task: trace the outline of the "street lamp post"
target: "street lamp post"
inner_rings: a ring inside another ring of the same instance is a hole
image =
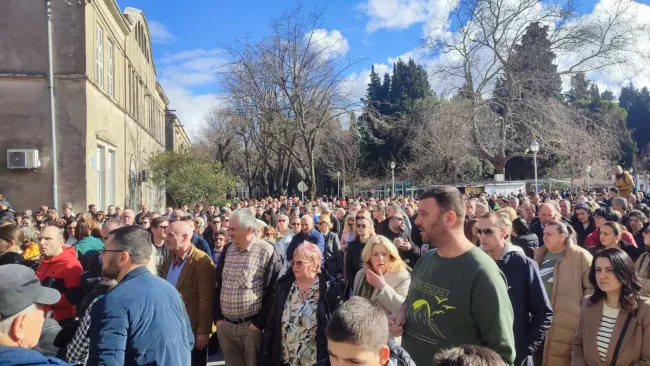
[[[539,150],[539,144],[536,140],[532,140],[530,144],[530,149],[533,153],[534,161],[534,168],[535,188],[535,192],[538,193],[539,191],[538,183],[537,160],[537,154]]]
[[[591,166],[589,165],[587,166],[586,167],[586,178],[587,194],[589,194],[590,190],[590,178]]]
[[[336,175],[337,177],[337,199],[340,199],[340,175],[341,175],[340,171],[337,171]]]
[[[395,162],[393,161],[391,161],[390,165],[391,169],[392,181],[392,187],[391,192],[394,198],[395,196],[395,175],[394,177]]]

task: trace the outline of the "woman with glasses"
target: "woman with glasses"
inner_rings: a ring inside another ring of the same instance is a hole
[[[341,303],[340,288],[338,283],[327,273],[326,269],[321,267],[322,255],[318,246],[310,243],[303,243],[296,248],[291,265],[292,271],[287,272],[275,285],[273,293],[273,302],[262,337],[259,356],[259,364],[272,366],[289,365],[295,366],[312,365],[318,361],[329,357],[325,332],[328,320]]]
[[[622,239],[623,228],[618,223],[609,221],[602,224],[599,229],[599,235],[600,241],[595,247],[589,248],[590,253],[594,256],[603,250],[609,248],[619,248],[626,252],[634,262],[643,252],[638,248],[627,242]]]
[[[643,232],[643,240],[645,252],[638,258],[635,265],[636,273],[640,279],[642,286],[642,291],[646,296],[650,296],[650,227],[646,227],[646,228]]]
[[[375,235],[375,230],[370,212],[366,210],[362,210],[357,213],[356,222],[356,228],[355,239],[349,243],[345,254],[344,261],[345,265],[344,272],[345,281],[347,286],[347,290],[351,290],[357,272],[363,268],[362,250],[371,237]]]
[[[356,274],[352,292],[353,296],[362,296],[377,305],[388,315],[397,314],[406,298],[411,281],[411,270],[401,258],[395,245],[387,238],[380,235],[371,237],[365,246],[362,253],[363,269]]]
[[[559,222],[550,222],[544,228],[544,244],[535,252],[535,260],[539,266],[541,277],[554,313],[551,326],[546,333],[544,347],[535,354],[535,364],[546,366],[567,365],[571,364],[571,351],[570,346],[578,325],[582,299],[593,291],[589,278],[589,272],[592,260],[591,253],[577,245],[574,240],[575,233],[569,225]],[[544,360],[539,360],[541,355]]]
[[[589,274],[589,279],[594,289],[594,293],[582,301],[582,308],[577,330],[571,346],[571,365],[633,365],[648,364],[650,360],[650,300],[642,296],[642,286],[635,272],[634,263],[624,251],[618,248],[607,248],[598,253],[594,258]]]
[[[75,238],[75,233],[77,225],[77,222],[73,220],[74,221],[67,222],[65,225],[65,229],[63,234],[64,236],[65,242],[65,246],[70,247],[74,245],[77,241],[76,236]]]
[[[324,254],[324,266],[327,271],[338,279],[343,279],[343,253],[341,250],[340,242],[337,234],[331,231],[333,226],[329,215],[321,215],[317,225],[318,228],[325,239]]]

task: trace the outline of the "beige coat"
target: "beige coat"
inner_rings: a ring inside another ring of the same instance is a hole
[[[643,288],[642,291],[646,296],[650,296],[650,280],[649,276],[650,270],[650,254],[646,252],[641,255],[637,260],[636,265],[635,263],[636,272],[638,276],[641,280]]]
[[[556,263],[554,269],[554,283],[552,295],[550,300],[554,315],[551,326],[546,334],[543,355],[543,366],[569,366],[571,362],[571,345],[580,320],[581,304],[583,298],[593,292],[589,279],[589,273],[592,257],[588,251],[574,244],[566,247],[565,256]],[[535,252],[535,260],[538,264],[542,262],[544,255],[547,251],[546,247],[542,246]]]
[[[604,299],[592,305],[587,297],[583,302],[579,326],[572,344],[571,355],[571,366],[600,366],[611,365],[615,348],[628,314],[625,310],[621,309],[613,331],[607,353],[605,363],[601,362],[597,346],[597,335],[601,319]],[[622,342],[617,361],[615,366],[650,365],[650,301],[646,298],[640,302],[636,315],[632,317]]]
[[[384,277],[386,282],[381,290],[374,289],[371,297],[369,300],[384,310],[387,315],[395,314],[398,313],[407,295],[411,280],[411,274],[406,268],[398,272],[388,272],[384,274]],[[354,295],[358,294],[365,271],[360,269],[355,277],[353,292]]]

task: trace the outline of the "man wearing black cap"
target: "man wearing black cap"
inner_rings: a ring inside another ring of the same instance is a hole
[[[51,305],[57,303],[61,296],[57,290],[42,287],[33,270],[17,263],[0,266],[0,365],[6,366],[21,365],[69,365],[64,362],[55,358],[45,356],[31,349],[38,344],[45,317],[42,305]]]

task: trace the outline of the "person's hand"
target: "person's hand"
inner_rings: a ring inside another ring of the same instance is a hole
[[[403,239],[398,237],[399,238],[397,238],[393,240],[393,244],[394,244],[396,248],[400,248],[401,244],[402,245],[404,241]]]
[[[249,325],[249,330],[254,331],[260,331],[260,329],[259,329],[251,322]]]
[[[215,323],[215,327],[218,328],[224,323],[224,320],[217,320]]]
[[[389,332],[392,336],[397,337],[402,336],[403,332],[403,327],[405,323],[405,316],[402,309],[397,314],[393,314],[388,317]]]
[[[379,274],[376,273],[370,269],[365,269],[365,273],[367,281],[377,290],[381,290],[382,288],[385,284],[386,283],[384,278],[383,273],[379,272]]]
[[[411,243],[407,240],[400,239],[402,240],[402,241],[401,245],[397,248],[404,250],[402,251],[410,251],[412,247]]]
[[[201,350],[207,346],[208,344],[209,339],[209,335],[195,335],[195,347],[197,350]]]

